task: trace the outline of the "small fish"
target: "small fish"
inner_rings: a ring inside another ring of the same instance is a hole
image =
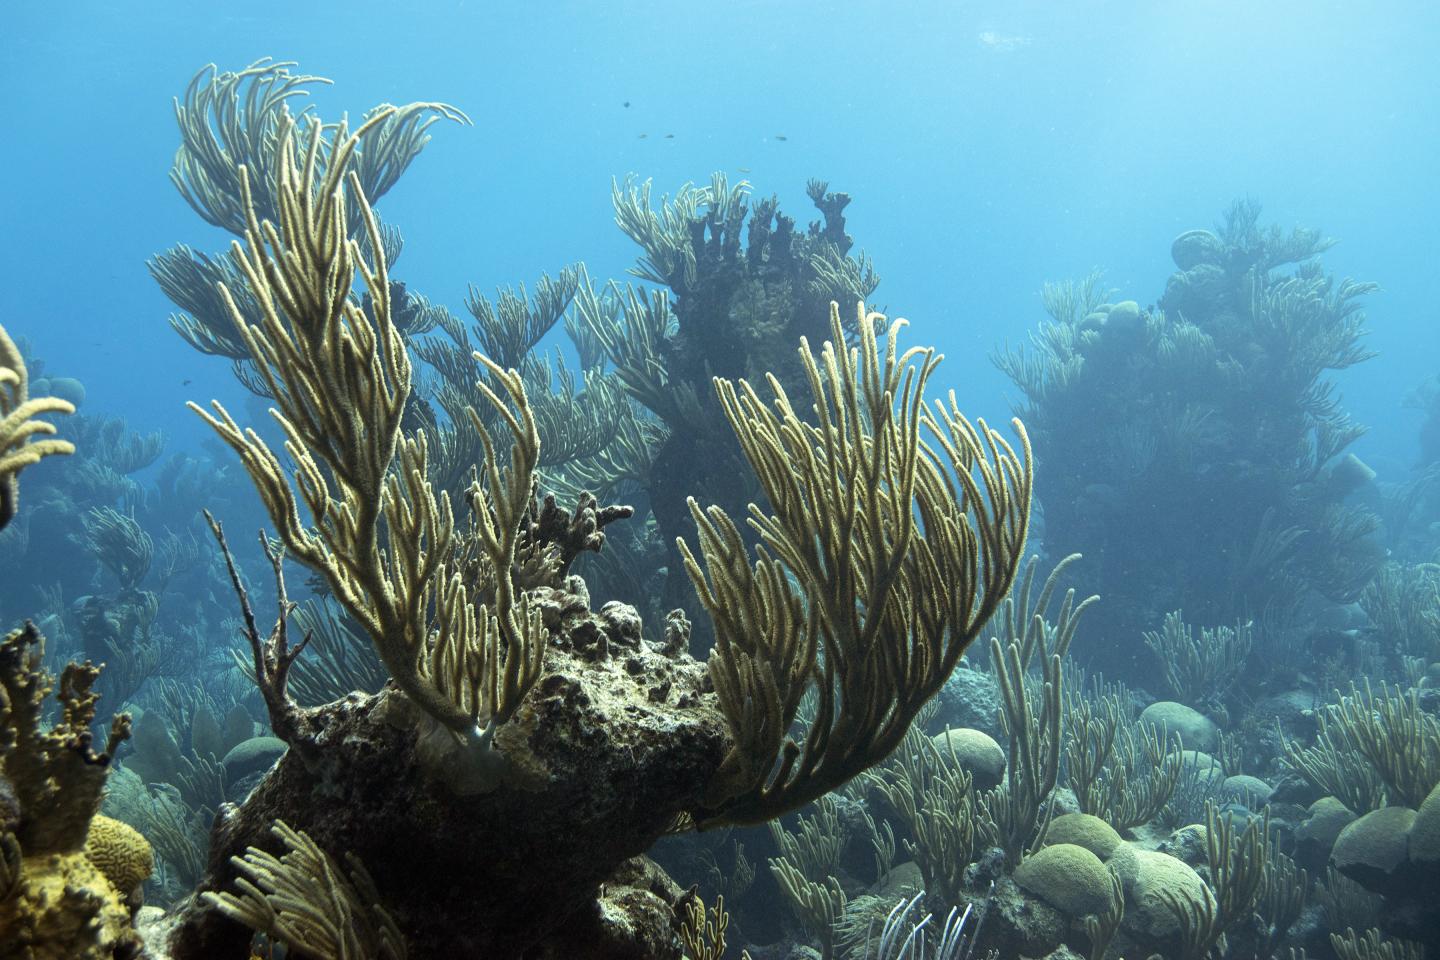
[[[191,385],[193,381],[187,378],[182,381],[182,386],[187,386]]]
[[[672,133],[667,133],[664,138],[667,139],[674,139],[675,135]]]
[[[774,139],[778,141],[788,141],[788,137],[784,135],[775,135]]]
[[[648,133],[642,133],[638,135],[638,139],[645,139],[648,137]]]
[[[631,102],[627,100],[625,101],[624,101],[622,105],[624,108],[628,108],[631,106]]]
[[[737,171],[743,174],[747,174],[751,173],[751,168],[745,167],[737,167]]]

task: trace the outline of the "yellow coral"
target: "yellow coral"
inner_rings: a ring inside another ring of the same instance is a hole
[[[82,853],[25,857],[16,893],[0,904],[0,960],[111,960],[116,957],[138,955],[139,942],[130,925],[130,909],[103,873]]]
[[[28,376],[22,356],[4,329],[0,326],[0,529],[14,516],[18,495],[17,477],[21,469],[38,462],[43,456],[73,452],[73,445],[66,441],[53,439],[31,440],[31,436],[52,434],[56,431],[53,425],[38,419],[38,415],[48,413],[73,413],[75,407],[65,400],[49,397],[31,399],[28,395]]]
[[[121,895],[128,895],[143,883],[153,871],[154,861],[151,845],[140,833],[128,824],[103,815],[96,815],[91,822],[83,853],[110,881]]]
[[[92,751],[92,726],[97,698],[92,689],[100,669],[91,665],[68,664],[59,679],[59,715],[47,726],[44,721],[54,678],[42,667],[43,639],[29,623],[0,640],[0,781],[7,793],[0,833],[0,960],[130,960],[141,955],[143,944],[131,925],[131,907],[124,894],[84,852],[109,770],[109,757],[129,734],[130,718],[125,713],[115,718],[104,754]],[[140,848],[149,856],[148,844],[130,842],[107,824],[96,829],[97,860],[135,866]],[[132,850],[121,852],[127,841]]]
[[[231,249],[261,310],[257,322],[248,322],[225,285],[219,290],[269,392],[295,469],[293,476],[257,432],[244,430],[217,401],[209,412],[190,404],[241,457],[290,556],[323,576],[337,599],[371,637],[396,686],[430,716],[460,736],[478,739],[511,717],[540,675],[548,641],[546,627],[512,579],[521,519],[531,502],[541,440],[521,375],[475,353],[488,375],[478,388],[513,438],[508,470],[502,466],[499,443],[474,409],[468,414],[484,451],[479,483],[471,486],[471,525],[457,525],[448,496],[432,489],[425,433],[403,434],[402,421],[413,375],[402,333],[392,316],[391,287],[379,228],[355,171],[345,172],[367,134],[415,109],[443,109],[437,104],[375,110],[352,135],[344,123],[331,129],[312,119],[303,139],[289,115],[279,118],[274,185],[278,223],[264,222],[245,167],[238,180],[248,216],[245,243]],[[470,556],[487,559],[495,581],[482,590],[460,572]],[[355,208],[369,238],[369,258],[350,235],[349,205]],[[337,278],[358,273],[371,301],[367,307]],[[314,523],[301,522],[302,502]]]

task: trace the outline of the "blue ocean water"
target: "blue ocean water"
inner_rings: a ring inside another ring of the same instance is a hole
[[[1433,172],[1440,131],[1439,67],[1433,54],[1440,10],[1423,2],[971,3],[657,2],[292,4],[260,0],[246,4],[9,2],[0,18],[0,82],[10,94],[0,250],[13,281],[0,286],[0,319],[88,385],[92,410],[124,411],[135,428],[164,428],[178,444],[203,435],[182,401],[237,396],[224,362],[195,354],[164,323],[172,308],[143,269],[146,258],[178,242],[218,250],[229,239],[199,222],[165,177],[177,140],[170,101],[206,62],[229,70],[270,55],[336,81],[312,99],[325,118],[385,101],[444,100],[467,110],[476,126],[445,128],[379,209],[406,232],[405,279],[456,309],[469,283],[488,291],[583,258],[595,277],[622,277],[634,247],[611,223],[609,179],[629,173],[654,179],[657,193],[723,169],[801,211],[805,178],[819,175],[853,196],[849,229],[883,276],[877,302],[914,322],[914,335],[947,353],[943,376],[969,413],[1000,417],[1011,391],[987,358],[998,343],[1022,340],[1040,319],[1039,286],[1102,267],[1110,284],[1146,304],[1164,289],[1170,239],[1184,228],[1209,227],[1234,197],[1260,199],[1268,222],[1317,226],[1342,242],[1326,259],[1333,271],[1383,285],[1367,306],[1379,359],[1339,376],[1347,406],[1372,429],[1357,450],[1401,468],[1412,460],[1419,413],[1401,408],[1402,396],[1440,366],[1432,281],[1440,203]]]

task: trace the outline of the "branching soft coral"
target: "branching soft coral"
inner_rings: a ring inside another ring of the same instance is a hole
[[[327,148],[320,123],[314,121],[303,155],[288,128],[276,136],[278,224],[262,220],[242,167],[241,185],[249,215],[245,246],[235,243],[233,253],[261,310],[261,322],[249,324],[223,287],[236,327],[277,406],[273,414],[287,435],[286,451],[296,467],[293,486],[277,456],[254,430],[243,430],[218,402],[210,414],[192,405],[242,458],[289,553],[325,578],[333,594],[372,638],[396,685],[438,722],[461,735],[506,721],[537,677],[547,641],[538,617],[514,588],[511,575],[521,517],[529,505],[539,450],[537,430],[520,376],[484,360],[497,387],[478,387],[513,440],[508,471],[478,414],[470,416],[486,458],[470,494],[473,523],[459,530],[446,492],[435,493],[428,479],[426,435],[403,436],[401,423],[413,376],[402,334],[391,320],[391,287],[377,225],[347,159],[373,127],[390,119],[379,110],[352,134],[342,123]],[[349,237],[347,208],[357,207],[370,235],[371,261]],[[462,575],[474,556],[486,560],[493,582],[486,586]],[[350,292],[357,269],[368,295],[368,311]],[[315,526],[301,522],[302,500]]]
[[[591,614],[584,581],[560,575],[579,551],[597,549],[604,524],[629,512],[582,498],[573,513],[533,496],[541,438],[523,374],[479,355],[478,406],[460,412],[480,445],[463,521],[432,477],[429,434],[405,429],[412,365],[395,317],[383,243],[360,180],[345,158],[383,111],[353,132],[312,123],[307,138],[282,127],[274,137],[275,221],[263,220],[245,169],[239,178],[247,229],[231,253],[257,308],[250,320],[222,285],[236,330],[274,405],[291,467],[217,403],[201,414],[246,465],[284,548],[263,541],[275,578],[279,615],[263,637],[232,562],[254,674],[287,752],[246,800],[217,817],[206,876],[170,944],[177,959],[242,957],[251,924],[266,928],[299,897],[325,896],[315,883],[275,884],[287,857],[321,867],[343,851],[366,862],[412,957],[541,955],[587,924],[618,938],[618,924],[600,904],[608,880],[678,822],[753,822],[772,818],[835,788],[890,752],[1009,589],[1028,530],[1031,465],[1023,428],[1018,448],[959,414],[953,398],[928,408],[923,390],[938,361],[932,350],[899,351],[896,326],[882,345],[871,334],[882,317],[859,311],[857,330],[847,330],[832,307],[829,345],[788,362],[815,394],[817,425],[799,417],[774,377],[775,404],[764,403],[746,382],[717,381],[717,397],[771,504],[752,513],[764,550],[752,572],[737,530],[722,510],[694,511],[703,535],[689,566],[723,637],[708,671],[686,654],[689,622],[673,616],[664,640],[646,637],[638,612],[614,602]],[[394,682],[373,696],[351,696],[302,712],[286,694],[286,676],[308,641],[289,645],[283,559],[310,567],[373,642]],[[804,748],[784,740],[803,687],[814,681],[819,707]],[[351,211],[362,217],[366,244],[351,238]],[[817,201],[837,213],[842,201],[816,189]],[[291,913],[311,918],[330,915],[313,903]],[[277,820],[297,833],[276,838]]]
[[[710,807],[697,819],[744,823],[768,820],[816,799],[886,757],[899,744],[917,711],[933,696],[1009,591],[1025,546],[1031,494],[1031,455],[1025,432],[1017,420],[1020,453],[982,421],[974,426],[958,412],[953,395],[929,409],[923,391],[939,360],[932,350],[899,351],[899,323],[891,324],[883,353],[869,335],[847,350],[838,307],[832,303],[830,339],[817,357],[803,339],[799,353],[811,386],[817,424],[800,415],[776,377],[768,378],[773,399],[767,403],[748,382],[715,381],[722,407],[766,495],[771,510],[752,505],[750,520],[763,546],[751,567],[739,529],[721,508],[692,506],[703,562],[682,542],[685,565],[717,632],[709,669],[735,742],[710,790]],[[819,704],[803,747],[788,738],[802,697],[813,683]],[[857,328],[874,329],[886,319],[861,306]]]
[[[238,883],[241,893],[208,893],[205,898],[225,914],[284,943],[295,955],[316,960],[404,960],[406,953],[403,936],[379,901],[372,879],[355,857],[349,857],[349,875],[307,835],[278,820],[272,830],[288,850],[281,857],[253,848],[235,862],[244,877]]]
[[[58,439],[31,439],[37,436],[46,437],[56,432],[54,425],[37,418],[46,413],[74,413],[74,407],[70,402],[54,397],[30,398],[28,394],[28,376],[26,366],[19,350],[4,328],[0,326],[0,528],[4,528],[13,517],[18,505],[18,476],[21,470],[48,455],[73,453],[74,447],[70,442]]]

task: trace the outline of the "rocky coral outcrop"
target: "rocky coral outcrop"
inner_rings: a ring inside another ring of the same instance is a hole
[[[274,850],[270,826],[277,818],[306,833],[332,856],[354,853],[372,875],[386,908],[411,938],[410,960],[462,956],[558,956],[577,929],[606,930],[611,943],[645,944],[661,897],[649,879],[627,894],[610,885],[618,870],[676,824],[677,813],[696,807],[728,744],[725,721],[714,705],[704,667],[683,652],[684,643],[653,644],[625,626],[638,621],[608,607],[606,616],[589,614],[581,594],[555,597],[558,632],[547,655],[544,674],[512,721],[497,730],[492,751],[480,758],[456,747],[450,734],[427,727],[424,715],[395,690],[348,698],[315,711],[313,738],[292,746],[243,805],[223,808],[213,830],[209,868],[201,890],[229,889],[236,875],[229,859],[251,845]],[[170,942],[175,960],[245,960],[252,933],[194,899]],[[652,955],[617,948],[606,957]]]
[[[44,641],[31,623],[0,640],[0,960],[131,960],[141,955],[142,943],[131,922],[136,903],[131,893],[149,870],[149,845],[125,825],[96,816],[114,750],[130,733],[130,717],[122,713],[114,719],[104,752],[96,752],[92,729],[98,697],[92,690],[101,670],[90,664],[68,664],[56,682],[42,666]],[[60,714],[52,723],[45,720],[53,688]]]

